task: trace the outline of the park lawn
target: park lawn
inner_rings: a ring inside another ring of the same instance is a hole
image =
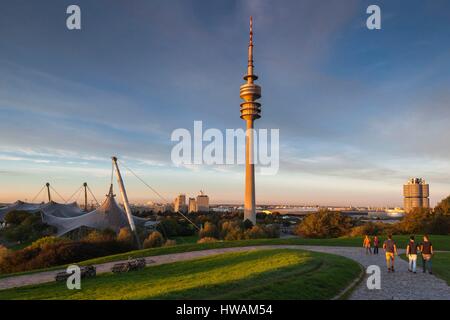
[[[19,299],[88,299],[92,300],[115,299],[304,299],[330,299],[338,295],[354,281],[362,272],[359,264],[349,259],[334,255],[297,250],[283,249],[274,249],[221,254],[193,260],[148,267],[142,270],[123,274],[115,274],[109,273],[82,280],[81,290],[67,290],[65,282],[55,282],[0,291],[0,300]]]
[[[199,239],[198,235],[193,235],[189,236],[179,236],[171,238],[172,239],[176,241],[177,245],[190,244],[195,244]]]
[[[128,259],[129,257],[133,258],[162,255],[176,253],[220,248],[265,245],[309,245],[332,246],[361,247],[363,242],[362,237],[340,237],[342,238],[319,239],[296,238],[276,239],[261,239],[230,241],[220,241],[212,243],[206,243],[200,244],[194,243],[182,244],[174,246],[136,250],[124,253],[112,255],[91,259],[84,261],[78,262],[79,265],[84,265],[97,264]],[[436,250],[450,251],[450,236],[436,235],[429,236]],[[28,274],[38,272],[62,269],[67,266],[56,266],[48,268],[32,270],[10,274],[6,274],[0,275],[1,278],[17,275]],[[405,248],[409,240],[409,235],[399,235],[393,237],[397,244],[398,248]],[[386,239],[380,235],[380,244]],[[419,235],[415,239],[422,239]]]
[[[450,252],[435,252],[433,257],[432,264],[433,274],[442,279],[446,281],[449,286],[450,284]],[[420,255],[417,260],[417,272],[422,272],[422,260]],[[401,255],[402,259],[408,261],[408,260],[405,254]]]

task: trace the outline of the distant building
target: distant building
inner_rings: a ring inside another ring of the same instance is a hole
[[[197,212],[197,203],[195,198],[189,198],[188,211],[189,213],[193,213]]]
[[[186,200],[186,196],[183,194],[181,194],[177,196],[174,201],[174,210],[175,212],[179,211],[181,212],[185,212],[187,211]]]
[[[430,208],[429,197],[429,186],[424,179],[420,178],[412,178],[403,186],[404,202],[404,209],[407,214],[414,208]]]
[[[206,195],[201,191],[200,190],[200,195],[197,196],[196,205],[197,212],[209,212],[209,197]]]

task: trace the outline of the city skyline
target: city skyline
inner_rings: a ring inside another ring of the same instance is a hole
[[[48,180],[66,198],[86,181],[100,200],[108,192],[111,156],[115,154],[169,200],[179,193],[195,194],[203,188],[215,203],[243,203],[243,166],[205,166],[175,167],[170,161],[170,133],[177,128],[192,129],[194,120],[202,120],[207,128],[244,128],[243,121],[236,117],[241,100],[237,94],[247,62],[248,18],[251,14],[255,20],[257,70],[263,87],[263,117],[257,122],[260,128],[280,128],[280,171],[275,176],[257,176],[256,204],[267,203],[345,205],[402,206],[402,185],[410,176],[424,177],[431,186],[430,205],[434,205],[450,193],[450,142],[444,138],[449,135],[449,77],[450,35],[448,3],[411,1],[407,14],[402,5],[379,0],[383,19],[382,31],[369,31],[365,26],[367,2],[357,0],[344,2],[285,1],[283,8],[269,1],[228,2],[214,5],[187,1],[163,2],[137,1],[128,6],[104,1],[79,1],[83,19],[82,31],[71,32],[65,28],[65,1],[30,4],[19,1],[6,4],[0,15],[0,36],[5,40],[0,43],[0,170],[0,203],[32,198]],[[158,200],[130,174],[122,170],[130,201]]]

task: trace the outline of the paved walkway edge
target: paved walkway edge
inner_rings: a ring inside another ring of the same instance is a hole
[[[360,273],[356,279],[355,279],[345,288],[337,295],[333,298],[330,300],[348,300],[350,297],[354,289],[356,289],[365,278],[365,270],[363,266],[359,263],[358,263],[360,267]]]

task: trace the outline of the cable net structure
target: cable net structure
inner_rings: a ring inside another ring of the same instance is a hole
[[[113,186],[111,185],[108,193],[105,199],[99,207],[93,211],[74,217],[61,217],[50,214],[43,210],[41,211],[43,223],[44,222],[57,228],[57,236],[61,236],[73,230],[83,227],[93,228],[101,230],[106,229],[110,229],[119,232],[121,228],[129,227],[129,223],[125,212],[118,204],[115,200],[115,196],[113,192]],[[148,227],[149,226],[157,224],[157,222],[134,216],[132,217],[136,225]]]

